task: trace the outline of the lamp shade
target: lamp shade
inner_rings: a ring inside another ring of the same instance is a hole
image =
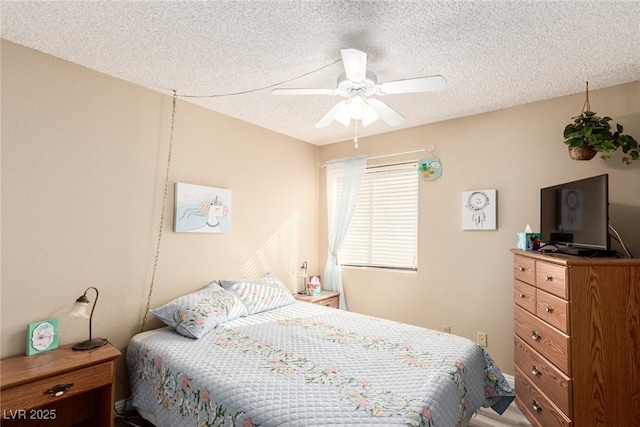
[[[379,119],[379,117],[377,113],[371,108],[367,108],[366,114],[364,116],[361,121],[362,121],[362,125],[365,127],[375,121]]]
[[[87,313],[87,309],[89,306],[89,301],[86,297],[82,296],[76,300],[69,313],[70,317],[75,319],[86,318],[91,317]]]
[[[336,112],[334,116],[334,119],[343,125],[347,127],[350,125],[351,119],[351,114],[346,104],[345,106]]]
[[[347,107],[349,111],[351,118],[355,120],[362,120],[367,114],[369,108],[367,102],[360,96],[353,96],[347,103]]]

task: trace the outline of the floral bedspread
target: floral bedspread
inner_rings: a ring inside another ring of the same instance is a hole
[[[491,406],[500,414],[509,404],[515,395],[485,350],[468,339],[418,327],[301,302],[291,305],[228,322],[198,340],[183,337],[170,328],[142,333],[134,337],[128,347],[127,358],[134,406],[157,426],[317,426],[321,425],[408,426],[450,427],[463,425],[470,415],[482,406]]]

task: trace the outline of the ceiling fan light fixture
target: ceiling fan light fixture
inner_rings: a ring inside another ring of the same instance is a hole
[[[337,111],[333,117],[333,119],[337,121],[346,127],[349,127],[352,118],[350,114],[350,112],[348,106],[344,105],[341,109]]]
[[[399,126],[405,122],[405,117],[380,100],[370,96],[373,95],[385,95],[435,91],[440,90],[447,84],[446,79],[440,75],[435,75],[378,83],[376,75],[367,70],[367,54],[356,49],[341,49],[341,55],[344,68],[344,72],[339,75],[336,89],[275,89],[271,92],[275,94],[298,95],[340,95],[346,98],[333,106],[313,127],[318,128],[325,128],[335,120],[349,128],[351,120],[360,121],[364,127],[379,119],[392,127]]]
[[[367,114],[369,107],[367,101],[360,96],[353,96],[347,103],[347,108],[349,112],[350,116],[353,120],[362,120]]]
[[[363,127],[365,127],[374,122],[380,118],[376,112],[372,108],[368,108],[367,111],[366,115],[361,119]]]

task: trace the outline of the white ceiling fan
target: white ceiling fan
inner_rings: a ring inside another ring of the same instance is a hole
[[[367,60],[367,54],[359,50],[350,48],[340,50],[345,71],[338,78],[336,89],[323,89],[285,88],[272,90],[273,95],[341,95],[347,99],[339,102],[324,115],[313,127],[320,128],[325,127],[335,120],[348,127],[351,120],[361,120],[364,127],[380,118],[393,127],[402,124],[406,118],[383,102],[370,96],[433,91],[441,90],[447,82],[443,76],[437,75],[379,83],[375,74],[366,70]]]

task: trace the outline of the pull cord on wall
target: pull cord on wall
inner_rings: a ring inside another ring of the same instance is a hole
[[[177,98],[177,94],[174,89],[172,100],[172,108],[168,150],[165,173],[162,203],[161,212],[156,244],[156,248],[149,289],[145,311],[142,322],[140,332],[143,332],[145,327],[148,315],[150,311],[150,307],[158,264],[163,233],[164,223],[168,194],[170,169],[171,163],[173,144]]]

